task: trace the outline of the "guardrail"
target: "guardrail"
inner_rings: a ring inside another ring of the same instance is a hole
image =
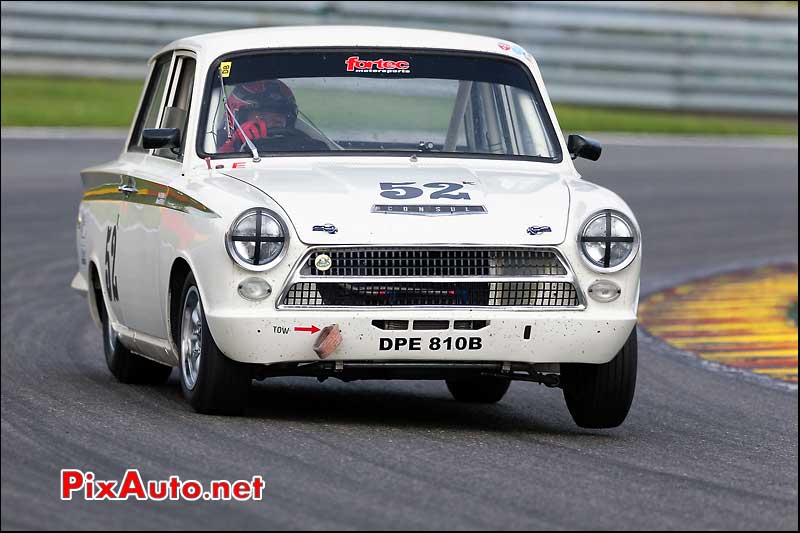
[[[86,2],[7,1],[0,4],[0,47],[3,73],[49,74],[142,79],[147,58],[164,44],[183,36],[227,29],[295,24],[356,24],[431,28],[489,35],[514,41],[528,49],[538,60],[552,97],[557,102],[612,106],[796,116],[798,108],[798,30],[797,6],[754,6],[750,3],[555,1],[521,2],[361,2],[339,1],[279,2],[215,1],[162,2],[146,1]]]

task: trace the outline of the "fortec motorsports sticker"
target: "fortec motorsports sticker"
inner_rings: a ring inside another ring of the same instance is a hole
[[[357,56],[350,56],[345,62],[347,71],[359,73],[388,73],[403,74],[410,73],[410,62],[403,60],[386,60],[382,59],[368,60],[363,60]]]

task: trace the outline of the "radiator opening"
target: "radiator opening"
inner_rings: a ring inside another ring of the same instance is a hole
[[[483,320],[455,320],[453,326],[455,330],[479,330],[484,328],[489,325],[489,321]]]
[[[413,323],[413,330],[445,330],[449,329],[450,325],[449,320],[415,320]]]
[[[408,329],[409,321],[405,320],[373,320],[372,323],[373,326],[379,329],[387,331],[400,331]]]

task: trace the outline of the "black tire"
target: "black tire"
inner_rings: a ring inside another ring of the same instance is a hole
[[[121,343],[109,319],[103,299],[102,293],[97,294],[99,312],[103,328],[103,342],[105,356],[108,368],[119,382],[131,384],[162,384],[166,382],[172,372],[172,367],[158,363],[132,352]]]
[[[612,360],[604,364],[579,364],[573,363],[561,365],[561,378],[566,404],[576,424],[584,428],[600,429],[617,427],[624,421],[629,411],[634,396],[637,370],[638,345],[636,328],[634,328],[624,346]]]
[[[180,353],[179,376],[184,397],[197,412],[205,414],[234,415],[242,414],[246,406],[252,374],[250,365],[231,360],[221,352],[214,341],[208,326],[199,296],[199,292],[193,274],[189,273],[184,283],[177,317],[178,333],[177,344]],[[192,346],[191,337],[184,326],[192,327],[192,323],[183,320],[191,320],[191,312],[185,317],[188,297],[194,301],[195,296],[198,305],[201,331],[200,340],[194,344],[200,347],[199,360],[195,374],[189,370],[185,348]]]
[[[461,402],[478,403],[484,403],[486,404],[499,402],[505,395],[510,385],[510,380],[491,376],[480,376],[476,377],[446,379],[447,387],[454,399]]]

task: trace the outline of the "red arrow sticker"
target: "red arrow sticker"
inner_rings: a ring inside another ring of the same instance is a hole
[[[308,332],[312,334],[316,333],[320,331],[320,328],[315,327],[317,326],[312,325],[311,327],[295,327],[294,329],[297,333],[297,331],[302,332]]]

